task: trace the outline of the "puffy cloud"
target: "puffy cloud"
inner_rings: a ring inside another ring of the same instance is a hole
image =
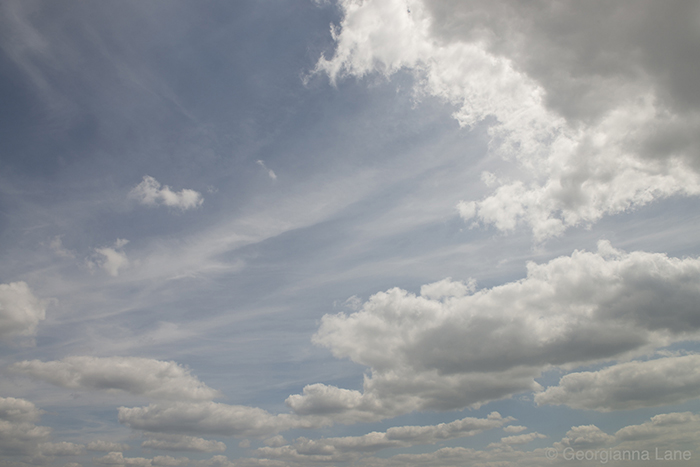
[[[186,457],[156,456],[152,458],[134,457],[124,457],[121,452],[112,452],[102,457],[94,457],[92,460],[94,464],[101,465],[128,466],[137,467],[176,467],[185,466],[208,467],[234,467],[234,463],[230,462],[227,457],[219,455],[206,460],[194,461]]]
[[[153,398],[175,400],[208,400],[220,395],[218,391],[208,387],[191,374],[189,369],[176,363],[136,357],[108,357],[104,358],[84,356],[75,356],[56,361],[44,362],[38,360],[24,361],[13,364],[10,369],[65,388],[91,390],[123,391],[137,395],[144,395]]]
[[[222,452],[226,450],[226,446],[223,442],[184,435],[175,435],[153,434],[148,433],[149,439],[143,442],[141,446],[145,448],[178,451],[213,452]]]
[[[527,427],[523,426],[515,425],[511,425],[504,427],[503,430],[508,433],[518,433],[527,430]]]
[[[315,71],[327,73],[333,83],[344,76],[360,77],[377,72],[389,76],[404,68],[415,71],[417,92],[436,96],[458,107],[453,116],[467,128],[488,119],[492,151],[519,163],[522,169],[518,179],[505,181],[483,200],[458,203],[458,210],[465,219],[473,218],[507,232],[521,223],[529,224],[538,240],[561,234],[567,227],[594,222],[602,217],[672,195],[699,195],[700,101],[698,68],[687,64],[697,63],[699,46],[694,21],[698,7],[688,2],[675,2],[667,9],[651,1],[586,4],[548,1],[525,4],[512,0],[494,2],[442,0],[435,2],[396,0],[368,1],[340,0],[344,15],[341,25],[332,29],[338,47],[331,59],[320,58]],[[658,18],[671,27],[657,28]]]
[[[118,417],[120,422],[132,428],[151,432],[181,434],[203,434],[257,438],[266,437],[291,428],[316,427],[330,423],[324,419],[313,417],[302,418],[287,414],[273,415],[262,409],[253,407],[232,405],[212,402],[178,402],[167,404],[163,403],[151,404],[146,407],[120,407]]]
[[[619,442],[630,441],[644,441],[654,439],[662,439],[667,438],[680,439],[679,434],[683,433],[691,438],[694,434],[697,440],[697,435],[700,430],[700,416],[689,412],[683,412],[681,413],[675,413],[659,414],[652,417],[649,421],[639,425],[632,425],[624,427],[616,432],[615,437]]]
[[[669,357],[646,361],[636,361],[617,364],[598,371],[570,373],[562,377],[558,386],[549,387],[543,392],[535,396],[535,401],[539,404],[564,404],[574,408],[606,411],[656,406],[665,404],[680,403],[700,396],[700,355],[689,355],[678,357]]]
[[[614,437],[607,434],[594,425],[587,425],[583,426],[572,427],[567,433],[560,443],[561,447],[570,447],[580,449],[585,449],[598,448],[612,443],[615,439]]]
[[[490,449],[504,449],[508,450],[513,449],[512,446],[517,445],[523,445],[531,442],[537,439],[542,439],[547,438],[547,436],[536,432],[526,434],[516,435],[501,438],[500,442],[489,444],[487,448]]]
[[[336,421],[348,423],[381,419],[416,410],[448,410],[477,405],[520,392],[538,390],[539,386],[535,381],[543,369],[553,366],[568,368],[576,365],[628,357],[676,341],[695,338],[700,330],[700,260],[692,258],[670,258],[663,254],[640,252],[626,253],[612,248],[608,242],[602,241],[597,252],[578,251],[543,264],[528,263],[527,278],[464,296],[431,299],[396,288],[373,295],[358,312],[325,315],[313,339],[315,343],[329,348],[337,358],[346,358],[371,368],[371,373],[365,376],[363,392],[320,384],[308,385],[301,394],[290,396],[286,402],[297,415],[331,417]],[[659,394],[656,402],[663,403],[674,396]]]
[[[83,454],[85,448],[83,445],[67,442],[53,443],[50,442],[46,443],[42,443],[37,447],[43,456],[75,456]]]
[[[48,300],[42,300],[34,296],[28,285],[24,282],[14,282],[7,284],[0,284],[0,339],[16,336],[24,336],[33,335],[39,322],[45,319],[45,312],[48,304]]]
[[[199,206],[203,203],[203,198],[200,192],[189,189],[183,189],[178,192],[172,191],[169,186],[163,186],[154,178],[150,176],[144,176],[142,182],[135,187],[129,192],[129,196],[137,200],[143,205],[152,206],[164,205],[184,210],[195,208]]]
[[[118,276],[120,270],[129,266],[129,261],[122,249],[129,241],[125,239],[118,239],[112,247],[95,248],[95,253],[98,257],[96,261],[97,265],[114,277]],[[87,263],[92,266],[92,262]]]
[[[94,457],[92,460],[94,464],[123,466],[146,467],[151,467],[153,464],[151,459],[141,458],[125,458],[121,452],[110,452],[110,453],[100,458]]]
[[[484,419],[469,417],[452,422],[426,426],[402,426],[389,428],[386,432],[372,432],[362,436],[355,436],[331,438],[324,438],[317,440],[312,440],[305,438],[298,438],[292,445],[278,445],[281,440],[276,439],[266,447],[260,448],[256,451],[261,458],[272,459],[289,460],[298,462],[307,461],[345,461],[387,448],[406,447],[424,444],[433,444],[452,439],[473,436],[486,430],[500,427],[512,420],[512,418],[503,418],[498,412],[494,412]]]
[[[32,452],[36,453],[38,444],[46,441],[51,432],[50,428],[34,425],[39,419],[42,412],[32,403],[22,399],[10,397],[6,398],[0,397],[0,454],[13,455],[28,454]]]
[[[85,447],[88,451],[111,452],[119,452],[128,450],[130,447],[128,444],[112,442],[101,440],[97,440],[88,443]]]

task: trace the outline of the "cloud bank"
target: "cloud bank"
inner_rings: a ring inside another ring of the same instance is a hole
[[[289,396],[286,403],[298,415],[327,416],[344,423],[376,420],[418,410],[454,410],[541,389],[535,379],[548,367],[572,368],[580,365],[629,358],[678,341],[697,338],[700,327],[700,260],[692,258],[679,259],[656,253],[619,251],[601,240],[597,252],[576,251],[570,256],[559,257],[544,264],[529,263],[526,279],[464,295],[465,284],[446,287],[444,281],[421,288],[427,297],[396,288],[375,294],[356,313],[325,315],[312,341],[331,350],[336,358],[346,358],[370,368],[362,392],[320,384],[306,386],[302,394]],[[575,406],[620,407],[624,394],[608,393],[631,373],[645,395],[629,401],[630,406],[659,405],[692,397],[697,384],[694,370],[686,373],[683,378],[654,383],[656,377],[678,375],[696,363],[696,356],[625,364],[596,373],[565,376],[558,388],[551,388],[538,396],[539,403],[571,403]],[[608,392],[607,399],[592,402],[599,391]],[[451,289],[456,296],[444,295]]]

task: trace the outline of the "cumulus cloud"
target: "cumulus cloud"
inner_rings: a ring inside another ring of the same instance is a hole
[[[547,436],[536,432],[526,434],[516,435],[500,438],[502,439],[496,443],[492,443],[487,446],[488,449],[512,449],[512,446],[528,444],[536,439],[542,439],[547,438]]]
[[[564,438],[558,443],[563,447],[570,447],[580,449],[592,449],[601,447],[612,443],[615,439],[614,437],[607,434],[594,425],[583,425],[581,426],[573,427],[569,430]]]
[[[615,434],[615,439],[621,442],[626,441],[642,441],[665,438],[680,439],[678,436],[681,432],[690,437],[697,436],[693,439],[698,439],[697,435],[700,430],[700,416],[689,412],[677,412],[675,413],[659,414],[652,417],[650,420],[639,425],[633,425],[627,426],[619,430]]]
[[[190,373],[189,369],[176,363],[136,357],[108,357],[104,358],[84,356],[75,356],[56,361],[43,362],[38,360],[24,361],[13,364],[10,369],[64,388],[90,390],[123,391],[137,395],[142,395],[158,399],[175,400],[207,400],[220,396],[219,392],[207,386]]]
[[[35,425],[43,412],[32,403],[23,399],[10,397],[6,398],[0,397],[0,454],[7,455],[18,455],[36,453],[38,444],[46,442],[51,432],[50,428]]]
[[[141,204],[148,206],[157,206],[162,205],[179,209],[183,211],[200,206],[203,202],[203,198],[200,192],[189,189],[183,189],[178,192],[172,191],[169,186],[163,186],[154,178],[150,176],[144,176],[142,182],[135,187],[129,192],[129,196],[135,199]]]
[[[151,459],[140,457],[128,458],[130,457],[124,457],[121,452],[111,452],[108,454],[100,458],[95,457],[92,459],[93,463],[103,465],[127,466],[140,467],[149,467],[162,466],[166,467],[171,466],[173,467],[189,465],[192,461],[188,458],[183,457],[179,458],[174,458],[170,456],[156,456]]]
[[[693,22],[699,8],[691,2],[674,2],[668,9],[651,1],[584,4],[575,1],[526,3],[514,1],[396,0],[370,1],[339,0],[345,17],[332,31],[337,44],[333,57],[319,59],[315,71],[326,73],[334,84],[338,78],[379,73],[389,76],[404,68],[416,73],[416,92],[441,98],[457,107],[454,116],[462,126],[469,127],[488,119],[492,152],[517,162],[521,167],[519,179],[498,182],[496,176],[487,179],[498,185],[491,194],[479,200],[458,203],[459,214],[507,231],[527,223],[538,240],[561,234],[567,227],[595,222],[606,214],[613,214],[672,195],[699,195],[700,101],[700,72],[688,63],[698,63],[700,46]],[[670,27],[657,28],[659,19]]]
[[[262,438],[293,428],[309,428],[330,424],[328,420],[312,417],[302,418],[287,414],[274,415],[260,408],[211,402],[177,402],[151,404],[145,407],[119,407],[118,418],[120,422],[134,429],[161,433],[184,434],[202,434],[243,437]]]
[[[215,452],[225,452],[226,446],[223,442],[184,435],[171,435],[147,433],[149,439],[143,442],[141,446],[145,448],[175,451]]]
[[[377,451],[388,448],[406,447],[425,444],[433,444],[447,440],[473,436],[486,430],[497,428],[511,421],[513,418],[503,418],[498,412],[494,412],[484,419],[469,417],[452,422],[426,426],[403,426],[393,427],[384,432],[372,432],[362,436],[354,436],[330,438],[324,438],[317,440],[311,440],[303,437],[296,439],[294,443],[289,445],[280,445],[277,439],[256,451],[260,457],[268,459],[290,460],[295,461],[329,461],[338,462],[350,460]]]
[[[112,247],[95,248],[96,261],[87,263],[92,267],[95,263],[96,264],[114,277],[118,276],[120,270],[129,266],[129,261],[125,253],[122,249],[129,241],[125,239],[118,239]]]
[[[42,300],[34,296],[27,283],[23,282],[15,282],[7,284],[0,284],[0,339],[9,338],[15,336],[29,336],[35,334],[38,323],[45,319],[45,312],[48,304],[48,300]]]
[[[535,395],[535,402],[539,404],[563,404],[574,408],[604,411],[632,409],[684,402],[688,400],[698,398],[700,394],[700,354],[687,356],[663,358],[647,361],[636,361],[617,364],[598,371],[570,373],[562,377],[558,386],[549,387],[542,393]]]
[[[364,380],[363,391],[344,389],[322,384],[309,385],[299,394],[290,396],[286,402],[296,414],[304,416],[325,416],[344,423],[375,420],[417,410],[449,410],[478,405],[521,392],[540,390],[535,380],[545,368],[553,366],[568,368],[583,364],[626,358],[672,342],[696,338],[700,329],[700,260],[671,258],[663,254],[640,252],[624,253],[602,240],[596,252],[577,251],[544,264],[528,263],[527,277],[519,281],[461,296],[446,296],[439,300],[413,294],[398,288],[374,294],[357,313],[325,315],[313,339],[316,344],[328,347],[337,358],[346,358],[371,368]],[[678,389],[664,395],[658,390],[655,404],[682,399],[692,392],[694,384],[686,378]],[[558,391],[554,389],[538,400],[545,401]],[[690,364],[696,357],[676,361]]]
[[[112,442],[101,440],[97,440],[88,443],[85,447],[88,451],[109,452],[119,452],[128,450],[130,447],[128,444]]]
[[[49,442],[40,444],[38,448],[42,455],[47,456],[75,456],[83,454],[85,449],[83,445],[67,442],[63,442],[55,443]]]

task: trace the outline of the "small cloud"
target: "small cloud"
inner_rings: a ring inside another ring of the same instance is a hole
[[[63,258],[74,258],[75,254],[67,249],[63,246],[61,236],[57,236],[52,239],[49,245],[56,255]]]
[[[129,197],[136,199],[141,204],[148,206],[156,206],[163,205],[178,208],[184,211],[185,210],[198,207],[203,203],[203,198],[200,192],[189,189],[183,189],[178,192],[173,192],[168,185],[163,186],[154,178],[150,176],[144,176],[143,181],[129,192]]]
[[[257,164],[259,165],[268,172],[268,176],[273,180],[275,180],[278,178],[277,177],[274,171],[268,168],[262,160],[257,160]]]
[[[523,426],[514,425],[510,425],[505,427],[502,430],[508,433],[518,433],[527,430],[527,427]]]
[[[45,319],[45,312],[49,302],[48,300],[42,300],[36,297],[25,282],[15,282],[7,284],[0,284],[0,338],[19,336],[31,336],[36,332],[36,328],[39,322]]]
[[[125,239],[118,239],[112,247],[95,248],[95,254],[98,255],[96,262],[88,261],[88,265],[92,268],[95,264],[106,271],[112,276],[114,277],[118,276],[120,270],[128,267],[129,261],[125,253],[121,250],[129,241]]]

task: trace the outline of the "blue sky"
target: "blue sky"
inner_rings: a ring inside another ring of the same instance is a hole
[[[308,0],[39,2],[6,0],[0,6],[0,421],[0,465],[107,466],[471,466],[570,465],[570,454],[609,456],[608,465],[636,465],[612,459],[615,452],[689,451],[691,458],[671,463],[694,466],[700,435],[700,263],[697,239],[700,232],[700,8],[688,1],[539,2],[433,0]]]

